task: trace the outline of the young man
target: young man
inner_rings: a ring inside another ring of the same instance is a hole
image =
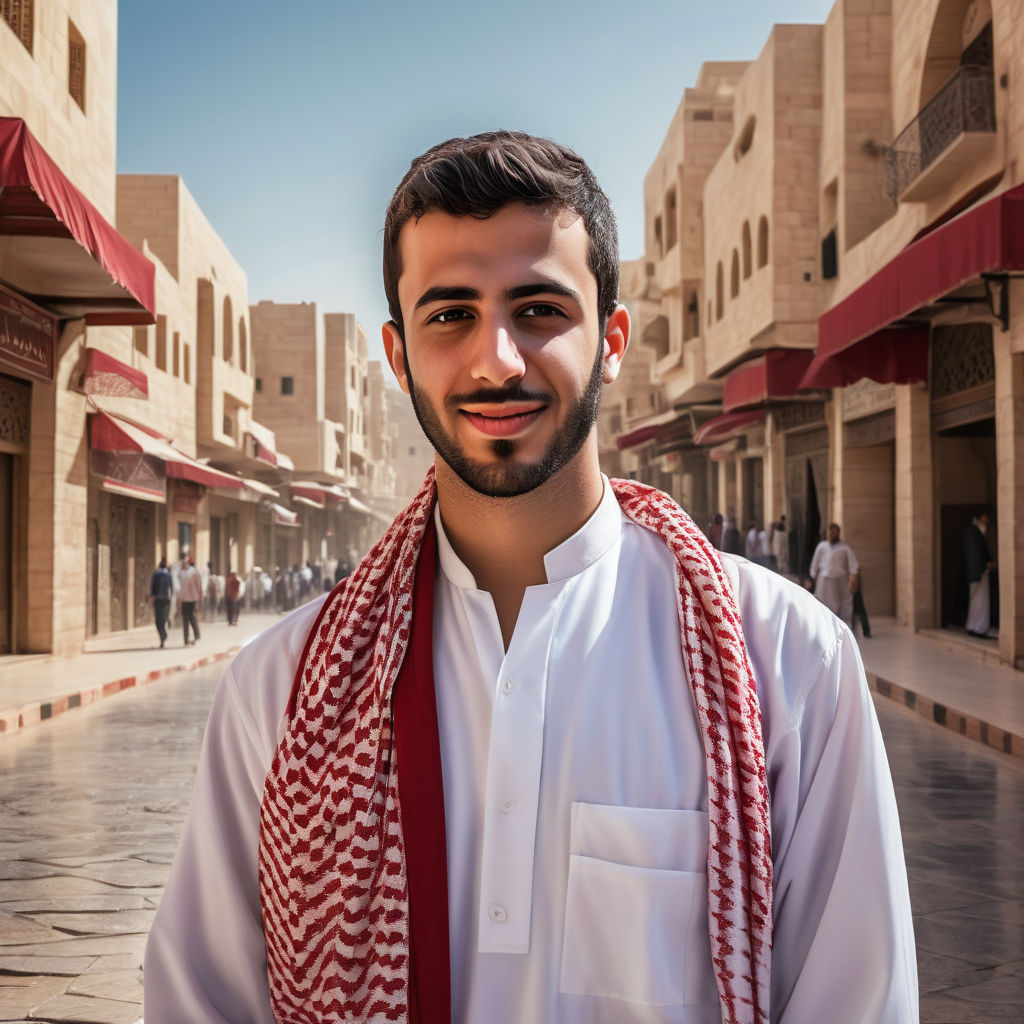
[[[307,605],[246,647],[229,669],[213,706],[189,817],[146,953],[146,1024],[285,1021],[634,1022],[909,1022],[917,1018],[913,938],[896,807],[873,709],[850,632],[809,596],[755,565],[720,556],[669,498],[641,485],[601,477],[594,425],[602,385],[614,381],[628,340],[629,318],[617,301],[618,254],[612,211],[584,162],[564,147],[525,135],[502,132],[444,143],[415,161],[389,206],[384,239],[385,283],[393,319],[383,330],[388,357],[438,455],[420,494],[346,580],[323,603]]]

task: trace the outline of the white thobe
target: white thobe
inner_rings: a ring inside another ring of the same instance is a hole
[[[720,1018],[708,936],[706,891],[707,791],[705,758],[679,648],[673,558],[661,540],[623,517],[608,486],[600,508],[579,532],[544,557],[548,583],[527,589],[508,651],[503,649],[495,608],[439,531],[439,569],[435,584],[434,661],[447,830],[453,1021],[707,1024]],[[759,689],[771,799],[775,904],[772,1021],[901,1024],[918,1020],[914,946],[898,819],[884,750],[852,636],[807,595],[760,567],[726,557]],[[212,708],[191,808],[167,889],[151,933],[146,962],[146,1024],[271,1023],[257,880],[259,803],[294,671],[319,603],[298,610],[243,649],[229,669]]]
[[[831,542],[823,539],[816,547],[810,568],[810,574],[815,582],[815,596],[846,624],[852,624],[853,596],[850,587],[850,577],[859,573],[859,565],[851,548],[844,541]]]

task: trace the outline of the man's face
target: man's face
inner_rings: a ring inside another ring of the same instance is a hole
[[[839,541],[840,531],[838,527],[834,526],[830,526],[827,532],[827,536],[830,543],[834,544]]]
[[[435,210],[406,224],[399,235],[403,270],[397,287],[405,326],[404,346],[393,327],[385,326],[384,341],[399,383],[411,396],[419,422],[440,457],[469,488],[490,497],[512,497],[534,490],[576,459],[587,445],[597,446],[593,430],[603,381],[614,381],[628,336],[628,316],[621,307],[610,319],[602,337],[597,308],[597,282],[587,263],[588,238],[581,218],[570,211],[549,211],[513,202],[487,219],[452,217]]]

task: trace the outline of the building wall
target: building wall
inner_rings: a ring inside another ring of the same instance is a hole
[[[90,200],[108,220],[113,221],[115,209],[117,22],[117,0],[35,0],[31,53],[22,43],[5,20],[0,17],[0,115],[23,118],[33,134],[70,179]],[[69,22],[76,28],[86,45],[85,110],[69,94]]]
[[[274,431],[281,449],[289,453],[295,464],[297,475],[316,474],[328,468],[324,463],[320,423],[324,420],[323,386],[317,382],[323,378],[324,356],[324,328],[314,303],[284,304],[264,300],[251,307],[253,357],[262,386],[255,396],[255,418]],[[288,377],[293,381],[293,394],[282,394],[282,379]]]

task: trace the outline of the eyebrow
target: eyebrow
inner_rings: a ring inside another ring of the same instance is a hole
[[[583,303],[582,296],[575,290],[552,280],[546,280],[517,286],[506,291],[506,299],[510,301],[546,294],[558,295],[571,299],[582,307]],[[445,301],[478,301],[481,296],[479,291],[473,288],[462,286],[434,286],[425,291],[416,302],[414,309],[419,309],[434,302]]]

